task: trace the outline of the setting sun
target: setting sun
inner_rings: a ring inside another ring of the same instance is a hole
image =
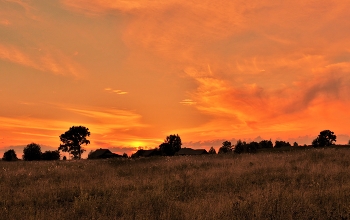
[[[131,146],[135,148],[135,149],[137,148],[141,148],[146,145],[142,142],[138,141],[132,141],[131,144]]]

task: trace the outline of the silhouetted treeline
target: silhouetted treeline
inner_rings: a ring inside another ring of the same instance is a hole
[[[26,146],[23,150],[23,157],[22,155],[23,160],[29,161],[48,160],[58,160],[60,159],[60,155],[58,151],[46,151],[42,154],[40,145],[35,143],[31,143]],[[4,153],[2,160],[7,161],[14,161],[18,160],[17,156],[14,150],[10,149]]]
[[[218,151],[218,154],[235,153],[239,154],[244,153],[255,153],[261,149],[276,149],[294,147],[302,147],[295,141],[292,146],[289,142],[287,142],[280,140],[276,140],[274,146],[271,140],[263,140],[259,142],[254,141],[247,143],[246,141],[238,140],[234,146],[230,141],[224,141]],[[140,149],[135,153],[131,155],[131,158],[139,157],[160,156],[189,155],[196,155],[200,154],[199,151],[191,151],[191,148],[183,148],[185,152],[177,153],[181,150],[182,142],[180,136],[177,134],[173,134],[166,137],[163,143],[160,144],[158,148],[147,150]],[[90,143],[90,141],[85,138],[90,135],[89,129],[82,126],[75,127],[73,126],[65,133],[60,136],[61,141],[65,143],[60,146],[60,150],[69,152],[73,154],[73,158],[78,159],[81,157],[81,153],[85,151],[80,145]],[[60,154],[58,150],[54,151],[46,151],[42,154],[40,144],[32,143],[26,146],[23,150],[23,160],[29,161],[46,160],[60,160]],[[312,142],[312,147],[325,147],[335,145],[336,140],[336,136],[333,131],[327,130],[323,130]],[[12,148],[4,153],[2,160],[7,161],[14,161],[18,160],[16,153]],[[128,158],[128,154],[118,155],[113,153],[106,149],[101,149],[99,150],[109,157],[103,157],[104,158],[112,158],[108,156]],[[209,151],[201,150],[206,153],[212,154],[216,154],[214,147],[211,147]],[[75,141],[79,144],[70,144]],[[350,139],[348,144],[350,145]],[[96,150],[95,153],[99,153]]]

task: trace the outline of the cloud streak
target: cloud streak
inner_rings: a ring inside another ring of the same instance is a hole
[[[37,142],[53,146],[58,146],[59,142],[59,135],[63,133],[74,125],[82,125],[88,127],[92,134],[91,138],[93,145],[86,148],[97,148],[99,143],[108,143],[114,146],[125,146],[136,147],[127,144],[132,139],[143,139],[132,133],[138,129],[146,128],[148,126],[140,122],[141,116],[135,113],[128,111],[112,109],[96,109],[85,106],[84,108],[70,107],[65,107],[58,105],[52,105],[53,109],[58,108],[64,111],[66,115],[69,115],[76,119],[64,118],[55,120],[49,119],[44,119],[27,116],[28,117],[0,117],[1,126],[0,130],[4,136],[5,142],[1,145],[10,145],[12,141],[18,141],[20,140],[23,145],[30,142]],[[143,143],[148,144],[154,142],[150,139],[145,139]],[[15,134],[15,139],[11,138]]]
[[[104,90],[111,93],[115,93],[119,95],[123,95],[128,94],[128,92],[120,90],[113,89],[109,88],[105,88]]]
[[[54,54],[50,52],[46,52],[40,49],[35,52],[35,55],[33,55],[33,51],[29,52],[28,50],[24,50],[19,48],[15,46],[1,45],[0,43],[0,59],[4,60],[27,67],[34,68],[34,69],[59,75],[67,75],[77,77],[81,77],[83,69],[80,65],[76,63],[69,58],[58,51]]]

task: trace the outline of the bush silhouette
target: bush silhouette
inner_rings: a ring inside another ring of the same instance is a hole
[[[60,155],[59,151],[55,150],[57,151],[44,151],[46,152],[42,153],[42,155],[41,159],[44,160],[58,160],[60,159]]]
[[[27,161],[40,160],[41,158],[41,154],[42,154],[40,145],[39,145],[35,143],[31,143],[26,146],[23,151],[23,159]]]
[[[246,145],[246,149],[247,153],[256,153],[256,152],[259,147],[259,143],[254,141],[252,142],[251,142]]]
[[[210,154],[216,154],[216,151],[212,146],[208,152]]]
[[[228,153],[232,152],[232,145],[230,141],[225,141],[221,144],[223,145],[221,146],[218,153],[220,154],[224,153]]]
[[[11,150],[6,151],[3,156],[2,160],[7,161],[14,161],[18,160],[17,156],[14,150],[13,149],[9,149]]]

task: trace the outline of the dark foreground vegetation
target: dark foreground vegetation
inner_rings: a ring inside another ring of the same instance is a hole
[[[134,159],[118,158],[103,160],[41,161],[22,161],[10,162],[0,161],[0,219],[7,219],[350,219],[350,148],[337,148],[312,148],[304,150],[288,151],[259,152],[255,154],[227,154],[196,156],[156,157]]]

